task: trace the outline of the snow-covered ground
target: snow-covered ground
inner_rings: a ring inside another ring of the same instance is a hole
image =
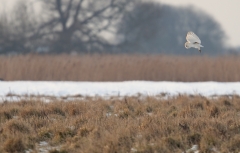
[[[40,95],[60,97],[67,96],[73,96],[77,95],[86,96],[124,96],[143,95],[150,96],[159,95],[165,93],[171,96],[181,94],[194,95],[199,94],[203,96],[222,95],[240,95],[240,82],[227,83],[213,82],[196,82],[192,83],[178,82],[163,82],[141,81],[112,82],[68,82],[64,81],[60,82],[48,81],[10,81],[12,82],[4,81],[0,81],[0,97],[4,97],[7,95]]]

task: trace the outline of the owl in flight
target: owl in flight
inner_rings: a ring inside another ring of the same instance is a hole
[[[201,40],[199,38],[194,32],[190,31],[189,33],[188,31],[186,38],[187,42],[185,44],[185,48],[189,49],[190,48],[192,47],[198,49],[198,50],[201,54],[201,48],[199,47],[205,47],[201,45]]]

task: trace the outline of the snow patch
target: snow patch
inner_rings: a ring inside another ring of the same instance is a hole
[[[71,96],[82,97],[87,97],[85,96],[93,97],[97,96],[101,97],[122,96],[138,96],[136,95],[154,96],[164,94],[171,96],[175,96],[180,94],[195,95],[210,96],[217,95],[217,96],[224,95],[240,95],[240,82],[169,82],[137,81],[115,82],[85,82],[55,81],[0,81],[0,97],[4,97],[16,95],[39,95],[59,97],[67,97]]]

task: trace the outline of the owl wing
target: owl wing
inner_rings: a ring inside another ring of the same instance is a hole
[[[191,31],[187,33],[186,40],[191,43],[196,43],[201,44],[201,41],[197,35]]]

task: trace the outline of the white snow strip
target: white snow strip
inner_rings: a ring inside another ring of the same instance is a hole
[[[0,95],[1,97],[5,96],[9,93],[19,95],[40,95],[61,97],[62,96],[72,96],[76,95],[89,96],[132,96],[140,94],[142,95],[151,96],[158,95],[162,93],[166,93],[172,96],[180,94],[194,95],[199,94],[204,96],[221,95],[240,95],[240,82],[228,82],[224,83],[220,82],[195,82],[191,83],[181,82],[163,82],[141,81],[137,81],[115,82],[73,82],[63,81],[61,82],[47,81],[2,81],[0,83]]]

